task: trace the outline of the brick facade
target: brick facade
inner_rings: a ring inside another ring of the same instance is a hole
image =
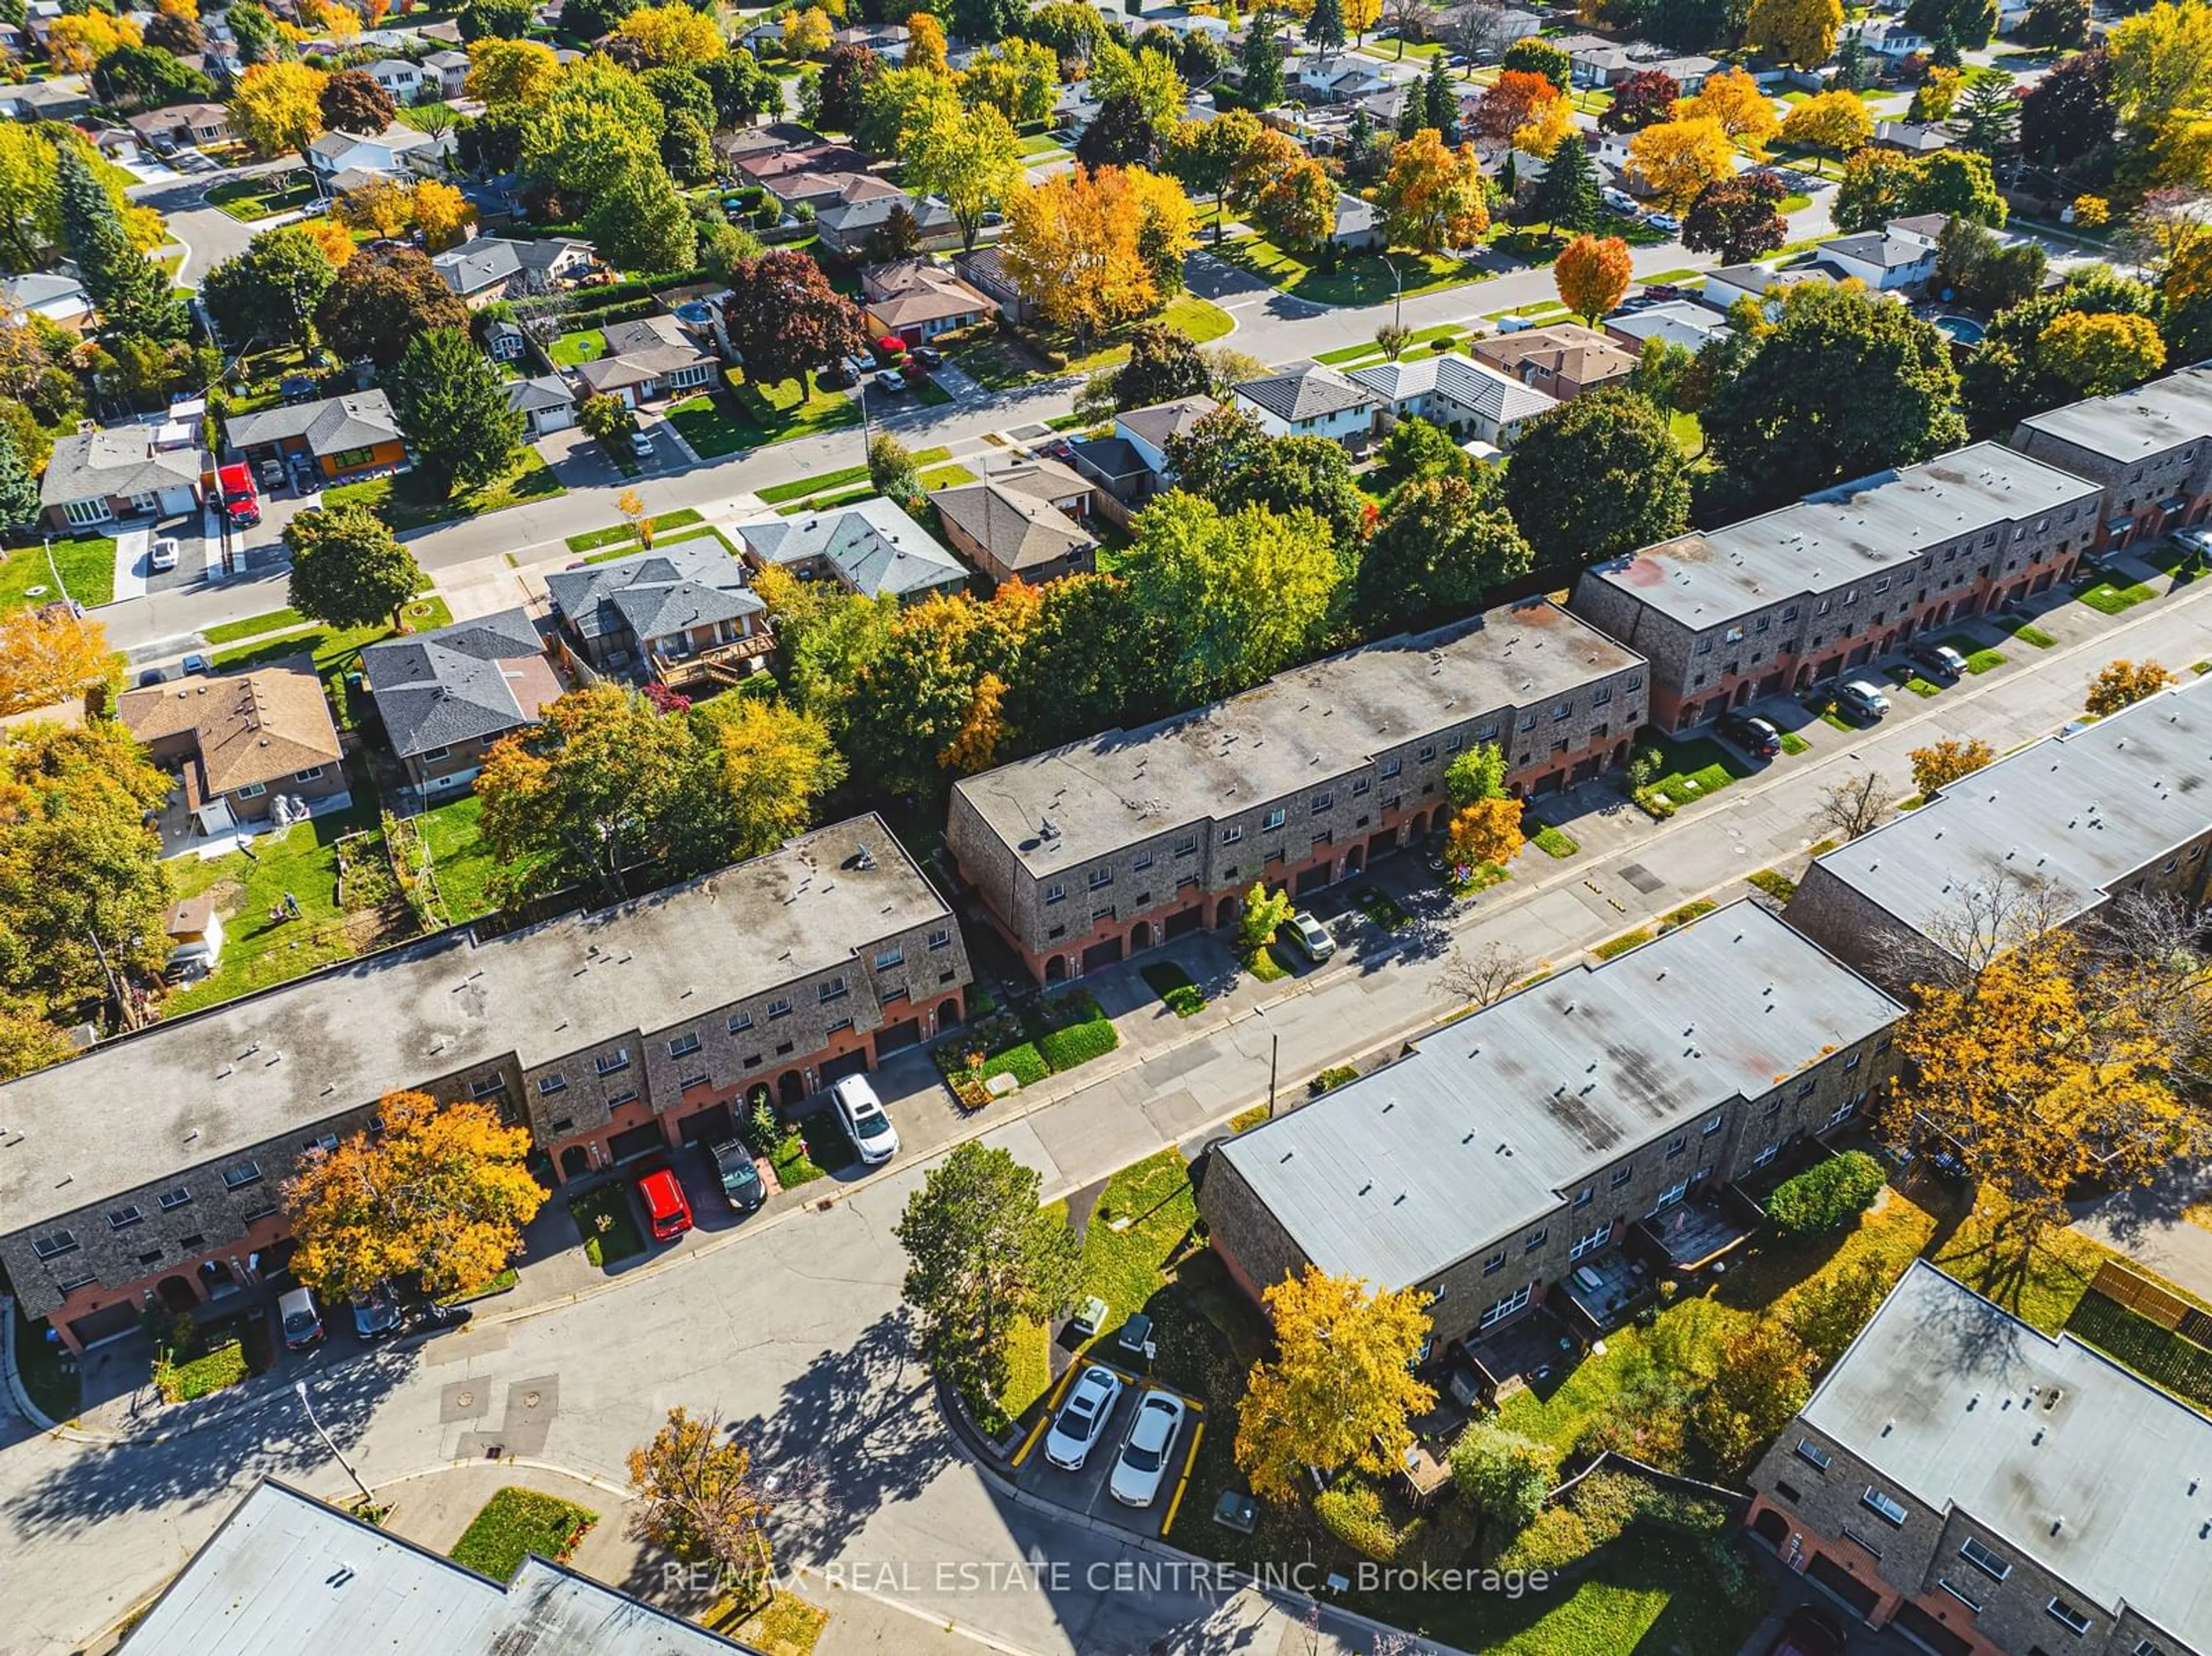
[[[2011,440],[2022,452],[2101,485],[2106,494],[2094,549],[2120,549],[2143,543],[2176,528],[2204,523],[2212,513],[2212,369],[2198,366],[2116,396],[2093,399],[2031,417],[2017,428]]]

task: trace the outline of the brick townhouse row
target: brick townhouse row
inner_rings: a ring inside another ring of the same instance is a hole
[[[1282,675],[1251,692],[1136,730],[1116,730],[961,780],[951,793],[946,846],[1031,974],[1045,983],[1080,975],[1179,935],[1232,924],[1255,880],[1301,895],[1363,870],[1370,860],[1443,828],[1449,814],[1442,779],[1450,761],[1475,743],[1499,746],[1513,792],[1531,796],[1589,779],[1623,760],[1644,715],[1644,660],[1547,600],[1531,599],[1421,634],[1396,636]]]
[[[1968,902],[2003,890],[2008,907],[2028,903],[2055,923],[2068,924],[2128,895],[2164,894],[2197,907],[2206,901],[2212,848],[2212,676],[2194,678],[2088,726],[2042,738],[1940,790],[1925,804],[1814,860],[1800,882],[1786,914],[1808,936],[1899,993],[1930,965],[1929,950],[1948,950],[1966,918]]]
[[[2105,492],[2096,547],[2126,549],[2179,527],[2201,524],[2212,515],[2212,364],[2200,364],[2117,395],[2086,400],[2031,417],[2017,427],[2012,443],[2023,452],[2100,485]]]
[[[1752,1472],[1751,1534],[1847,1613],[1938,1656],[2212,1656],[2212,1421],[2070,1336],[2045,1336],[1923,1261],[1916,1261]]]
[[[1253,1296],[1309,1265],[1389,1289],[1426,1291],[1437,1340],[1478,1338],[1526,1311],[1583,1266],[1596,1273],[1644,1220],[1658,1244],[1724,1186],[1771,1162],[1794,1143],[1850,1121],[1893,1073],[1890,1033],[1904,1009],[1762,907],[1745,900],[1598,966],[1578,965],[1457,1021],[1387,1066],[1222,1144],[1211,1155],[1198,1199],[1214,1247],[1236,1280]]]
[[[1917,465],[1888,470],[1821,492],[1782,509],[1707,532],[1693,531],[1586,570],[1571,593],[1572,611],[1650,659],[1652,723],[1671,730],[1702,725],[1757,698],[1802,689],[1889,652],[1912,638],[2043,591],[2070,576],[2098,537],[2101,486],[1993,442],[1982,442]]]
[[[753,1088],[784,1106],[958,1023],[971,971],[955,917],[880,820],[870,815],[810,833],[764,856],[649,896],[495,937],[459,929],[118,1039],[0,1088],[0,1260],[27,1315],[48,1319],[73,1350],[130,1331],[147,1304],[182,1307],[245,1285],[260,1274],[259,1256],[285,1239],[280,1192],[306,1152],[374,1123],[379,1099],[397,1089],[495,1102],[507,1122],[527,1126],[557,1181],[728,1135]]]

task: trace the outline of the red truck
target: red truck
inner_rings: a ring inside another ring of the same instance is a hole
[[[256,526],[262,519],[258,493],[249,466],[241,463],[221,467],[216,475],[222,510],[234,530]]]

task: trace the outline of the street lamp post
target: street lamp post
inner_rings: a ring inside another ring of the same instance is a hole
[[[313,1409],[306,1380],[295,1380],[294,1387],[308,1420],[329,1452],[346,1473],[358,1492],[364,1505],[374,1505],[371,1493],[323,1425]]]
[[[1266,1009],[1263,1005],[1255,1007],[1255,1016],[1268,1025],[1270,1042],[1269,1080],[1267,1095],[1267,1119],[1273,1119],[1275,1114],[1279,1048],[1279,1035],[1267,1018]]]
[[[1392,275],[1394,282],[1394,302],[1393,327],[1395,331],[1402,326],[1402,282],[1395,263],[1386,251],[1379,254]]]

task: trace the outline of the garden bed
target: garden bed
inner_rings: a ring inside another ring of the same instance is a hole
[[[535,1555],[556,1563],[565,1562],[599,1520],[599,1514],[581,1506],[539,1491],[509,1485],[496,1492],[478,1513],[447,1555],[453,1561],[501,1585],[509,1581],[527,1556]]]
[[[1030,1086],[1118,1047],[1118,1033],[1088,992],[1079,990],[1058,997],[979,1017],[934,1050],[938,1066],[957,1101],[966,1109],[981,1108],[991,1101],[988,1083],[994,1076],[1011,1074],[1020,1086]]]

